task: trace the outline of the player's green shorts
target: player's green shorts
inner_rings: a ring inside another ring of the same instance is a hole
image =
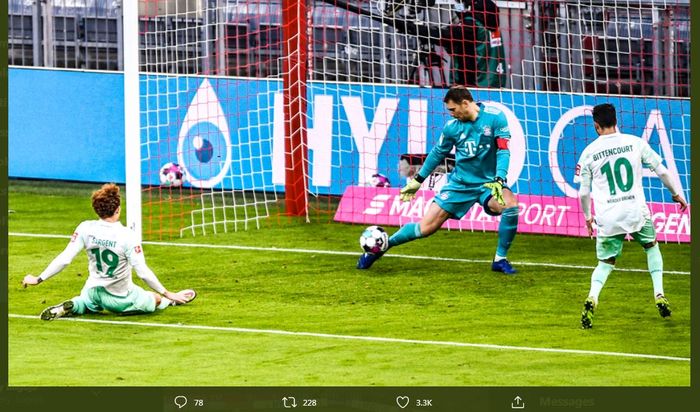
[[[626,235],[626,234],[617,235],[608,237],[597,236],[596,251],[598,260],[605,260],[613,257],[617,257],[621,254]],[[656,232],[651,220],[647,220],[640,231],[630,234],[639,244],[644,245],[656,241]]]
[[[128,314],[151,313],[156,310],[156,305],[155,298],[153,294],[134,284],[133,289],[125,296],[117,296],[110,293],[103,287],[97,287],[82,291],[80,296],[73,298],[74,307],[73,311],[77,314],[82,314],[86,312],[99,312],[104,309],[114,313],[123,314],[128,315]]]
[[[488,215],[497,215],[488,208],[487,204],[491,197],[491,190],[480,184],[468,186],[460,183],[448,182],[434,198],[434,202],[438,204],[441,208],[451,214],[453,219],[461,219],[476,202],[480,203]]]

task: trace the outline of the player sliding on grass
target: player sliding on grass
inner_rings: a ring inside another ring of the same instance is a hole
[[[39,276],[26,275],[22,283],[24,287],[28,285],[37,285],[60,272],[69,264],[81,250],[86,249],[89,267],[89,276],[79,296],[54,306],[46,308],[41,314],[41,319],[48,320],[60,317],[101,311],[105,309],[118,314],[132,314],[149,313],[173,305],[189,303],[197,296],[194,290],[185,290],[175,293],[166,290],[146,264],[143,251],[133,232],[122,225],[119,220],[121,210],[119,188],[113,184],[106,184],[92,194],[92,207],[101,220],[84,221],[78,226],[65,250],[55,258]],[[132,282],[132,267],[136,270],[137,275],[158,293],[148,292]]]
[[[662,160],[643,139],[616,131],[617,121],[615,107],[610,104],[600,104],[593,108],[594,127],[599,137],[585,148],[576,167],[575,183],[580,183],[579,196],[589,235],[593,235],[593,217],[591,211],[591,196],[595,206],[597,230],[596,251],[599,262],[592,274],[589,296],[585,301],[581,319],[582,329],[591,328],[594,311],[598,303],[598,297],[621,252],[624,239],[628,233],[644,248],[653,285],[655,302],[661,316],[665,318],[671,315],[669,302],[664,295],[663,284],[663,263],[649,209],[647,205],[642,185],[642,166],[647,167],[656,173],[666,188],[671,192],[673,201],[679,203],[681,211],[687,210],[687,204],[681,193],[681,188],[675,186],[667,169],[661,164]]]
[[[438,143],[434,146],[419,173],[400,190],[401,201],[410,201],[415,195],[424,180],[454,147],[456,164],[445,185],[419,223],[407,223],[390,237],[388,246],[392,247],[433,234],[450,218],[461,219],[476,202],[482,205],[486,213],[493,216],[501,215],[498,233],[498,247],[491,267],[493,271],[513,274],[517,272],[505,258],[517,231],[518,217],[518,205],[516,197],[506,185],[510,154],[508,147],[510,133],[505,115],[498,109],[475,102],[469,90],[463,86],[453,86],[448,91],[443,100],[449,113],[454,119],[446,123]],[[383,253],[375,254],[364,253],[358,260],[357,269],[368,269]]]

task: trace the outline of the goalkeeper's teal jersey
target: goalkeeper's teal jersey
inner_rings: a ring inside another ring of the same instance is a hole
[[[508,169],[510,154],[507,149],[497,149],[496,138],[510,139],[510,133],[506,117],[502,111],[496,108],[479,103],[480,111],[476,120],[463,122],[457,119],[447,122],[436,146],[433,147],[419,173],[423,177],[428,177],[436,167],[454,147],[455,151],[455,167],[449,176],[450,181],[458,182],[469,186],[482,184],[493,181],[495,177],[506,178]]]

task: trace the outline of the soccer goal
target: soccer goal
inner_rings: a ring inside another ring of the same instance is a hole
[[[690,199],[689,1],[685,0],[617,1],[365,0],[317,0],[306,2],[283,0],[144,0],[124,3],[127,206],[129,225],[151,238],[247,230],[294,219],[311,222],[343,222],[389,226],[419,220],[451,170],[450,159],[429,178],[413,203],[400,203],[397,190],[415,173],[450,118],[441,101],[450,84],[464,84],[471,89],[475,99],[506,113],[511,134],[511,161],[507,182],[520,199],[520,231],[579,236],[586,235],[572,179],[581,150],[596,137],[589,108],[605,101],[617,106],[620,130],[648,140]],[[660,240],[690,241],[689,214],[679,214],[657,177],[648,172],[644,185]],[[448,229],[484,231],[497,229],[498,221],[476,205],[463,219],[446,223]]]

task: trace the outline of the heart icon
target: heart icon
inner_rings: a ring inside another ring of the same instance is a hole
[[[407,407],[409,403],[409,397],[407,396],[397,396],[396,401],[397,405],[402,409]]]

